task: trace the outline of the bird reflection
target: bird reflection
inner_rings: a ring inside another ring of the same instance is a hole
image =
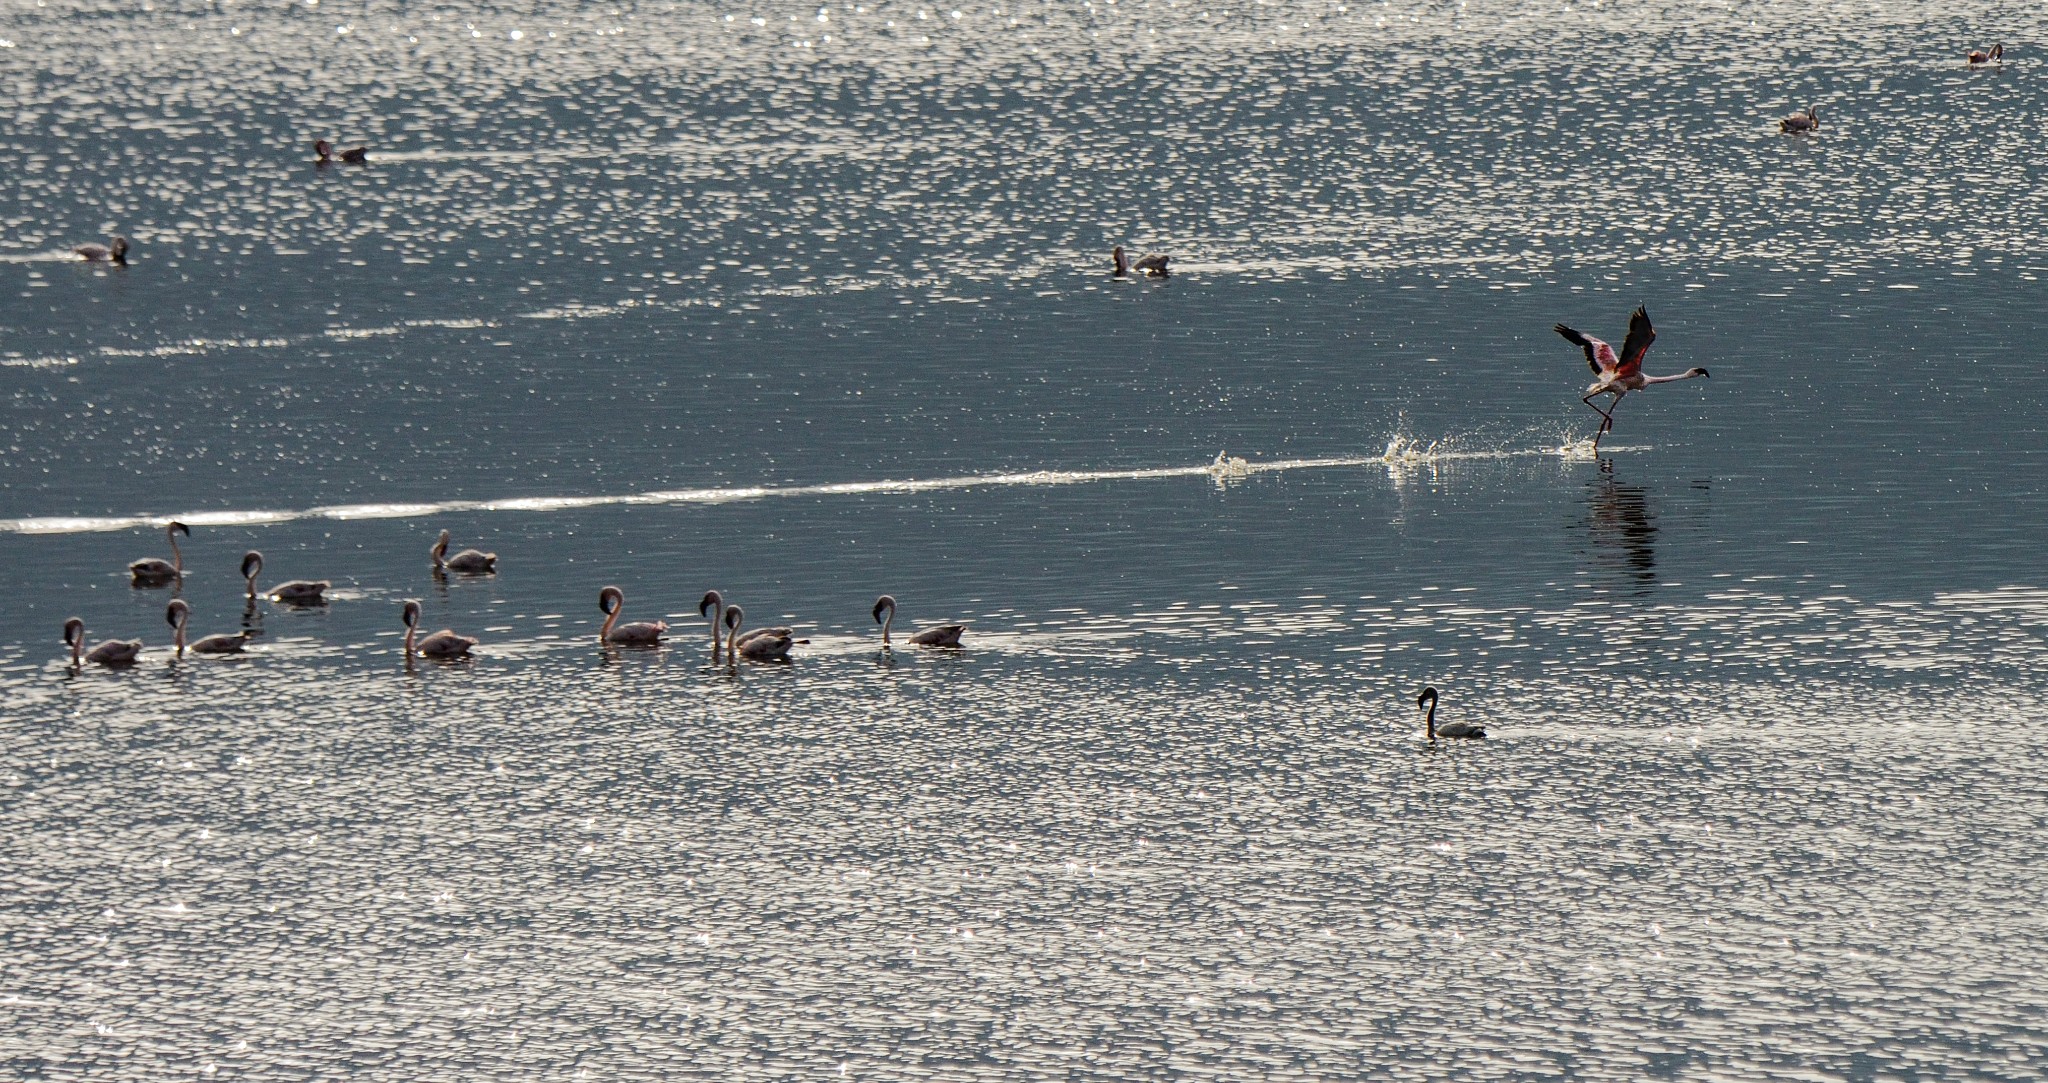
[[[1593,563],[1601,572],[1613,574],[1640,593],[1647,593],[1656,585],[1657,577],[1655,568],[1656,512],[1652,509],[1646,488],[1620,482],[1604,471],[1600,479],[1589,486],[1585,524],[1592,542]]]

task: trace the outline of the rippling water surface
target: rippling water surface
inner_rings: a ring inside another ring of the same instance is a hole
[[[2048,214],[2039,13],[1915,4],[1122,2],[923,5],[108,3],[21,0],[0,19],[0,883],[0,1076],[8,1079],[1153,1078],[2020,1080],[2048,1073],[2048,843],[2048,638],[2041,223]],[[1583,360],[1553,322],[1619,341],[1636,303],[1658,322],[1648,370],[1713,375],[1629,396],[1597,456]],[[254,631],[247,658],[170,658],[162,590],[128,584],[179,517],[194,632]],[[711,586],[804,639],[792,665],[715,666],[695,601]],[[483,643],[465,664],[405,663],[397,614],[403,599]],[[881,650],[868,610],[887,590],[909,626],[967,621],[965,651]],[[674,640],[658,650],[600,648],[596,591],[611,582]],[[326,607],[247,603],[235,566],[259,548],[265,580],[332,579]],[[135,667],[70,669],[57,633],[75,613],[92,638],[143,637]],[[498,575],[434,577],[426,549],[439,528],[502,557]],[[1413,698],[1428,683],[1485,743],[1424,742]],[[1172,279],[1112,282],[1107,250],[1171,251]],[[135,241],[128,268],[79,263],[69,248],[119,232]],[[371,147],[367,166],[312,164],[315,137]],[[1821,131],[1785,137],[1776,118],[1811,104]],[[1998,39],[2009,60],[1968,71],[1961,54]]]

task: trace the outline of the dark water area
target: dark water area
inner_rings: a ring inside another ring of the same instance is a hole
[[[26,3],[0,14],[0,1077],[4,1079],[1151,1078],[2021,1080],[2048,1072],[2043,920],[2044,494],[2043,138],[2037,12],[1895,4],[1128,3],[941,5]],[[1596,454],[1585,361],[1553,323],[1619,342],[1638,303],[1658,328],[1646,372],[1712,374],[1628,395]],[[711,587],[801,639],[789,664],[715,665],[697,599]],[[405,658],[405,600],[481,643],[465,662]],[[966,622],[964,650],[882,649],[870,608],[887,591],[905,629]],[[597,591],[622,586],[626,619],[670,622],[662,648],[600,645]],[[248,630],[244,657],[172,656],[165,603],[188,601],[193,635]],[[330,579],[328,605],[249,600],[236,565],[263,551],[263,581]],[[137,664],[71,667],[59,630],[75,614],[90,640],[143,638]],[[435,575],[426,552],[437,531],[500,556],[495,575]],[[127,562],[163,556],[169,519],[189,524],[177,587],[132,587]],[[1426,741],[1415,694],[1427,684],[1484,742]],[[1112,280],[1113,245],[1173,254],[1170,279]],[[135,242],[128,267],[79,262],[69,249],[119,233]],[[371,148],[366,165],[313,163],[317,137]],[[1777,119],[1812,104],[1821,129],[1787,136]],[[1998,39],[2008,58],[1971,70],[1962,55]]]

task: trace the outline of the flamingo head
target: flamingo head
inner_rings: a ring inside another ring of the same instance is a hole
[[[240,573],[245,580],[252,580],[262,571],[264,560],[263,555],[258,551],[251,550],[245,553],[240,566]]]
[[[176,521],[172,521],[167,524],[167,530],[176,533],[182,534],[188,537],[191,535],[191,530],[186,524]],[[116,251],[121,251],[117,244]]]
[[[402,620],[409,629],[416,628],[421,618],[422,612],[421,604],[415,600],[409,600],[404,603],[402,614]]]
[[[881,623],[883,619],[883,614],[885,610],[893,612],[897,606],[896,600],[891,595],[883,595],[876,600],[872,612],[873,619],[877,623]]]
[[[184,626],[189,619],[189,604],[181,599],[173,599],[166,608],[166,623],[175,629]]]
[[[700,601],[699,608],[700,616],[708,616],[714,608],[723,610],[725,606],[722,596],[717,590],[709,590]]]
[[[76,647],[81,644],[84,636],[84,623],[79,617],[68,618],[63,627],[63,641],[67,646]]]
[[[314,148],[319,159],[324,160],[331,158],[332,146],[326,139],[317,139]]]
[[[615,614],[623,604],[623,593],[621,589],[615,586],[607,586],[601,589],[600,598],[600,610],[608,616]]]
[[[1695,367],[1688,370],[1684,375],[1689,378],[1695,377],[1706,378],[1710,377],[1708,370],[1702,367]]]
[[[1416,703],[1419,708],[1433,705],[1438,698],[1438,691],[1432,686],[1427,686],[1419,693]]]
[[[125,237],[117,236],[111,239],[110,248],[110,259],[117,263],[126,263],[125,257],[129,249],[129,242]],[[181,528],[183,524],[178,524]]]
[[[728,631],[735,630],[740,627],[743,621],[743,609],[737,605],[733,605],[726,608],[724,614],[724,624]]]

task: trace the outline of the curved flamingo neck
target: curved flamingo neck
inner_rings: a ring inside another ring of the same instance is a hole
[[[732,621],[727,629],[726,642],[727,660],[729,665],[736,665],[736,655],[740,629],[743,624],[743,616],[742,619]]]
[[[884,647],[890,646],[890,634],[896,609],[894,605],[886,607],[882,630]]]
[[[608,613],[600,631],[600,642],[606,642],[610,641],[610,635],[615,623],[618,619],[623,607],[622,599]]]
[[[1437,696],[1430,696],[1428,702],[1426,716],[1426,728],[1429,740],[1435,740],[1436,732],[1434,724],[1434,716],[1437,705]]]
[[[182,572],[182,554],[177,542],[177,532],[172,529],[167,529],[167,535],[170,546],[173,551],[173,558],[174,574],[181,576]]]
[[[176,654],[181,657],[186,645],[186,626],[189,620],[189,613],[181,612],[174,624],[174,649]]]

